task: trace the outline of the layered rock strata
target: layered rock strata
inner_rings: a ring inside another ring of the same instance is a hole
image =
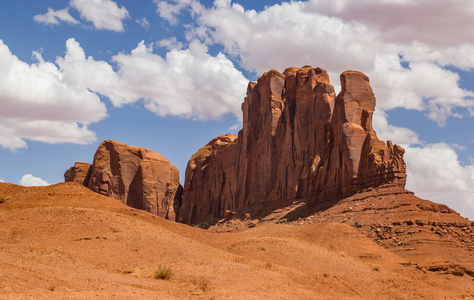
[[[372,125],[372,117],[375,107],[375,98],[367,76],[357,71],[346,71],[341,76],[341,91],[337,96],[325,70],[306,66],[302,68],[288,68],[282,73],[272,70],[263,74],[256,83],[249,83],[246,97],[242,105],[243,117],[243,128],[237,136],[230,134],[216,138],[192,156],[187,166],[183,200],[178,220],[189,224],[223,216],[226,210],[233,210],[256,203],[306,198],[310,201],[337,200],[354,194],[366,188],[389,183],[404,188],[406,181],[406,170],[403,158],[404,149],[390,142],[384,143],[378,139]]]
[[[98,193],[115,198],[130,206],[147,211],[164,218],[174,220],[181,204],[182,188],[179,182],[179,170],[163,156],[148,149],[131,146],[111,140],[105,140],[98,148],[92,165],[90,165],[89,175],[84,178],[86,163],[77,163],[65,173],[65,181],[71,181],[78,182]]]

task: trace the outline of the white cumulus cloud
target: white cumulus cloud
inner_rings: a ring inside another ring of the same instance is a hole
[[[417,133],[410,129],[391,125],[388,122],[386,112],[380,108],[376,108],[373,117],[373,126],[376,131],[378,138],[384,141],[391,140],[394,144],[405,145],[420,144],[419,137]]]
[[[35,22],[51,25],[58,25],[59,21],[63,21],[67,23],[74,24],[79,24],[79,21],[77,20],[69,14],[69,12],[67,8],[59,10],[55,10],[51,8],[48,8],[48,12],[44,14],[35,15],[33,18]]]
[[[38,177],[36,177],[31,174],[26,174],[21,178],[20,183],[20,185],[27,186],[46,186],[50,184],[46,181]]]
[[[157,5],[157,13],[163,18],[167,20],[170,24],[175,25],[178,23],[178,17],[181,12],[185,9],[189,9],[192,15],[200,13],[204,10],[204,6],[197,0],[172,0],[168,1],[160,0],[153,0]]]
[[[407,164],[407,189],[414,190],[416,195],[422,198],[437,202],[446,204],[464,216],[474,221],[474,164],[462,166],[459,161],[455,150],[449,144],[441,143],[427,145],[422,147],[406,147],[405,160]]]
[[[71,0],[68,5],[79,12],[81,18],[92,23],[96,29],[103,30],[109,30],[119,32],[123,32],[124,30],[123,20],[130,18],[129,12],[124,6],[120,7],[113,0]],[[35,22],[51,25],[58,25],[62,21],[71,24],[79,24],[79,21],[69,14],[69,7],[58,10],[48,8],[48,13],[36,15],[33,18]],[[149,25],[147,20],[144,18],[141,20],[136,20],[141,26],[147,28]]]
[[[474,93],[459,87],[460,76],[453,71],[447,70],[432,62],[414,62],[409,65],[409,68],[403,68],[397,55],[376,56],[374,68],[370,73],[371,83],[374,87],[377,98],[382,100],[377,102],[377,106],[383,109],[387,110],[399,107],[409,109],[413,109],[426,112],[427,117],[428,117],[442,126],[446,124],[448,117],[454,116],[453,108],[474,108]]]
[[[165,58],[153,53],[153,44],[147,45],[142,41],[129,53],[122,52],[116,55],[111,59],[116,63],[118,71],[114,71],[111,65],[103,61],[98,61],[86,56],[79,43],[73,39],[66,41],[67,51],[64,58],[58,58],[57,63],[63,76],[64,82],[81,90],[88,90],[108,97],[114,106],[118,107],[138,101],[143,100],[146,108],[159,116],[171,115],[203,120],[214,119],[231,112],[240,118],[241,114],[240,106],[244,98],[248,81],[234,66],[232,62],[221,53],[215,56],[207,54],[207,47],[198,41],[191,42],[187,50],[173,49],[167,53]]]
[[[109,0],[71,0],[69,5],[78,10],[82,18],[93,23],[96,29],[110,30],[119,32],[124,31],[123,20],[131,17],[130,16],[128,10],[123,6],[119,7],[116,2]]]
[[[109,97],[112,102],[116,107],[133,101],[129,99],[135,99],[137,97],[128,83],[123,81],[110,64],[104,61],[97,61],[91,56],[87,57],[84,51],[80,45],[75,39],[71,38],[66,41],[66,46],[67,50],[64,57],[58,57],[56,62],[60,69],[64,82],[70,86],[80,90],[89,90],[95,93],[101,94]]]
[[[39,53],[35,53],[39,62],[31,64],[25,63],[12,54],[7,45],[0,40],[0,98],[0,146],[13,150],[26,146],[27,139],[50,143],[69,142],[83,144],[91,143],[96,140],[95,134],[86,127],[90,124],[99,121],[106,116],[106,109],[104,104],[100,101],[99,97],[88,90],[79,86],[70,85],[64,79],[64,73],[55,64],[44,61]]]
[[[183,48],[184,46],[182,42],[177,41],[176,37],[172,37],[170,38],[161,40],[156,43],[158,47],[163,47],[167,49],[167,50],[178,49],[178,50]]]
[[[134,95],[134,97],[111,98],[115,105],[133,102],[144,98],[146,108],[160,116],[173,115],[199,119],[215,119],[227,113],[232,113],[241,118],[240,106],[244,98],[248,81],[234,66],[232,62],[222,53],[212,56],[207,53],[207,47],[197,41],[191,42],[188,49],[181,50],[174,49],[167,53],[165,59],[152,52],[152,45],[146,46],[143,41],[129,54],[121,53],[113,57],[118,66],[121,80],[125,82]]]
[[[356,22],[365,24],[384,34],[380,37],[389,42],[410,43],[414,40],[427,44],[445,46],[466,43],[474,43],[474,29],[472,25],[472,20],[474,12],[474,3],[470,0],[457,0],[453,2],[448,2],[444,0],[360,0],[356,1],[338,0],[327,1],[323,0],[309,0],[307,7],[311,11],[342,19],[348,22]]]
[[[240,107],[244,97],[248,81],[243,75],[224,54],[210,55],[206,46],[197,40],[190,43],[188,49],[172,49],[163,57],[153,53],[153,44],[147,45],[142,41],[129,53],[122,52],[114,56],[112,60],[116,65],[117,72],[112,65],[104,61],[98,61],[86,54],[78,42],[72,38],[66,41],[67,50],[64,57],[58,57],[55,63],[45,62],[39,53],[35,53],[38,62],[31,65],[21,61],[9,51],[8,47],[0,41],[0,66],[3,71],[0,75],[0,102],[2,106],[0,113],[0,146],[13,150],[27,146],[26,140],[31,140],[52,143],[68,142],[86,144],[96,140],[95,134],[86,127],[90,124],[102,120],[106,115],[105,105],[100,101],[98,94],[108,97],[114,106],[118,107],[141,100],[146,108],[159,116],[171,115],[201,120],[216,119],[230,112],[241,119]]]

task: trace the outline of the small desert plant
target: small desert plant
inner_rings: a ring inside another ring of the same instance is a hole
[[[375,271],[380,272],[380,267],[378,266],[373,266],[372,270],[373,269]]]
[[[8,199],[8,197],[2,197],[4,196],[0,197],[0,204],[6,202]]]
[[[159,266],[159,269],[155,272],[153,276],[155,279],[164,280],[170,280],[174,275],[173,271],[169,268],[161,266]]]
[[[234,261],[232,262],[244,264],[246,263],[246,258],[244,257],[234,257],[232,260]]]
[[[265,267],[266,269],[270,269],[272,266],[271,262],[265,262]]]

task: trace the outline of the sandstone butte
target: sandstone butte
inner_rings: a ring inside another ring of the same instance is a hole
[[[355,71],[346,71],[341,76],[341,91],[337,97],[326,70],[306,66],[302,68],[288,68],[282,73],[272,70],[263,74],[256,83],[249,83],[246,97],[242,105],[243,117],[243,127],[237,136],[229,134],[215,138],[191,157],[186,168],[184,194],[178,217],[179,222],[193,224],[216,218],[222,218],[226,212],[261,203],[269,203],[287,200],[304,199],[308,202],[321,202],[332,203],[367,189],[389,184],[404,189],[406,181],[406,167],[403,159],[404,149],[397,145],[379,140],[372,126],[372,118],[375,107],[375,97],[366,75]]]
[[[357,71],[346,71],[341,76],[341,92],[336,96],[325,70],[306,66],[302,68],[288,68],[283,73],[273,70],[263,74],[256,83],[249,83],[243,106],[243,127],[237,136],[229,134],[215,138],[192,156],[187,165],[182,203],[177,219],[181,223],[196,224],[211,231],[226,232],[246,229],[270,223],[297,225],[328,223],[344,223],[356,228],[360,233],[424,271],[474,277],[474,224],[445,205],[421,199],[405,189],[406,177],[406,166],[403,159],[404,149],[389,142],[385,143],[378,139],[372,125],[372,118],[375,107],[375,98],[367,76]]]
[[[111,140],[106,140],[100,144],[95,154],[92,165],[82,162],[76,162],[74,166],[68,169],[64,175],[66,182],[74,182],[79,183],[100,194],[115,198],[132,207],[143,210],[173,221],[176,219],[175,213],[179,208],[182,195],[182,187],[179,182],[179,170],[163,156],[148,149],[128,145]]]

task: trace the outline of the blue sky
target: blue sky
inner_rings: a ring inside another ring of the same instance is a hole
[[[58,1],[6,0],[0,3],[0,180],[25,185],[63,182],[63,172],[76,161],[91,162],[100,141],[110,139],[151,149],[165,156],[180,169],[182,179],[189,157],[214,137],[230,132],[236,134],[241,127],[240,105],[244,98],[248,81],[255,81],[262,73],[271,69],[282,71],[287,67],[310,65],[328,70],[334,87],[339,90],[339,74],[351,68],[368,74],[377,99],[374,126],[380,139],[389,139],[405,147],[408,172],[407,187],[420,197],[449,205],[465,216],[474,220],[474,30],[474,3],[470,0],[416,0],[252,1],[145,0],[141,1],[83,0]]]

